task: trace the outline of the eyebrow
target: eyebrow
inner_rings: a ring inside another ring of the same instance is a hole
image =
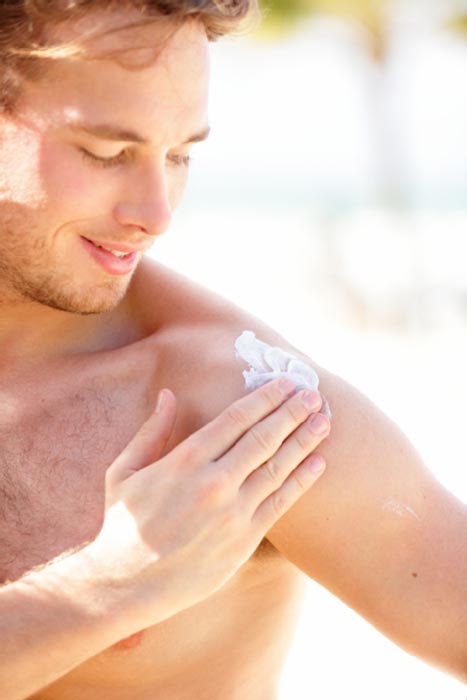
[[[133,131],[119,128],[109,124],[89,124],[82,122],[72,122],[67,125],[74,130],[81,131],[98,138],[112,141],[125,142],[130,142],[144,144],[149,143],[149,139]],[[188,137],[181,145],[201,142],[207,139],[211,130],[209,126],[206,127]]]

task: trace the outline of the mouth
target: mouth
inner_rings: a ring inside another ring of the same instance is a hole
[[[124,275],[134,270],[139,258],[139,251],[122,244],[109,244],[113,247],[104,246],[102,242],[93,241],[82,236],[80,236],[83,245],[92,258],[107,274],[114,275]],[[131,250],[122,250],[122,248],[128,248]]]
[[[91,241],[88,241],[91,243],[102,250],[106,250],[105,251],[110,253],[116,257],[119,258],[123,258],[128,256],[129,254],[124,253],[116,251],[117,250],[110,250]]]
[[[132,247],[126,244],[119,243],[103,242],[99,242],[89,239],[82,237],[83,238],[94,246],[112,254],[116,257],[123,258],[133,253],[138,252],[142,248]]]

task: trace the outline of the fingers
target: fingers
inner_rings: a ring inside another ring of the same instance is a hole
[[[258,504],[282,487],[284,483],[295,469],[305,461],[330,432],[330,423],[328,418],[319,413],[312,416],[307,420],[286,440],[273,457],[250,475],[243,484],[240,490],[245,503],[254,511]]]
[[[295,389],[292,381],[285,388],[282,384],[284,380],[274,380],[235,402],[209,423],[191,436],[180,445],[181,450],[185,448],[190,455],[196,454],[201,461],[212,461],[218,459],[228,450],[248,431],[259,421],[278,408]],[[265,456],[256,466],[269,457]]]
[[[232,481],[240,487],[243,482],[253,471],[273,457],[282,444],[313,411],[319,410],[322,401],[318,391],[302,391],[289,399],[274,412],[252,427],[221,459],[217,461],[217,465],[228,472]],[[294,468],[306,455],[302,454],[301,458],[293,464]]]
[[[324,459],[320,456],[316,455],[312,455],[303,461],[285,481],[281,487],[266,499],[258,508],[254,514],[251,522],[263,532],[267,533],[282,516],[312,487],[323,473],[326,467]]]
[[[164,389],[164,402],[162,410],[152,413],[146,422],[142,425],[133,438],[107,471],[107,482],[116,483],[154,462],[160,458],[174,427],[176,415],[177,403],[174,395],[170,390]]]

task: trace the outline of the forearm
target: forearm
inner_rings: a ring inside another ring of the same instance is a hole
[[[95,558],[85,548],[62,559],[56,560],[37,571],[30,572],[19,580],[7,584],[0,589],[0,687],[2,700],[22,700],[48,685],[77,666],[133,631],[123,594],[118,588],[110,586],[96,566]]]

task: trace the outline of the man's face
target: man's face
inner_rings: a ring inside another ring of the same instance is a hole
[[[62,59],[48,62],[42,79],[26,83],[14,115],[0,118],[0,300],[4,303],[38,302],[54,308],[77,313],[98,313],[112,310],[124,296],[142,251],[123,261],[83,240],[127,245],[147,250],[156,236],[164,232],[183,193],[188,172],[188,156],[193,138],[205,132],[207,124],[208,42],[202,26],[190,22],[174,33],[150,67],[130,71],[110,60]],[[132,30],[134,45],[157,46],[158,38],[167,36],[167,29],[155,26]],[[102,48],[119,48],[119,42],[129,45],[127,31],[124,36],[102,39]]]

